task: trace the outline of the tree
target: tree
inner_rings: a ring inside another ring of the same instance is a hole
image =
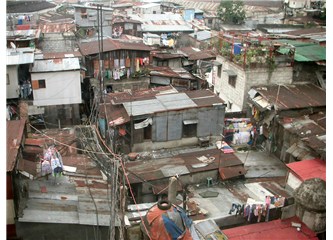
[[[219,17],[224,23],[241,24],[244,22],[245,16],[245,11],[243,7],[244,5],[242,1],[224,0],[222,0],[219,5],[218,10],[217,12]]]

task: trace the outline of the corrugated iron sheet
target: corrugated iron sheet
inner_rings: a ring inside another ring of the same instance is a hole
[[[72,31],[76,31],[76,25],[73,23],[46,23],[48,24],[43,24],[39,25],[39,29],[40,29],[42,33],[62,33]]]
[[[240,166],[224,167],[223,167],[219,169],[219,173],[222,179],[224,180],[236,177],[243,176],[246,174],[246,171],[243,165],[238,165]]]
[[[55,59],[59,58],[74,57],[82,57],[82,54],[78,51],[73,51],[71,52],[55,52],[43,53],[42,55],[42,59]]]
[[[289,85],[278,85],[255,87],[254,89],[267,101],[272,105],[275,105],[275,108],[279,110],[296,109],[312,107],[322,107],[326,106],[326,91],[323,89],[313,84],[293,84]]]
[[[80,68],[79,59],[77,58],[64,58],[62,59],[56,59],[40,60],[36,60],[31,70],[31,72],[47,72],[60,71],[75,70],[79,70]]]
[[[7,121],[7,143],[6,141],[7,147],[7,154],[6,156],[7,160],[7,164],[6,171],[13,171],[14,167],[15,167],[18,151],[20,147],[21,144],[25,144],[21,141],[23,140],[25,125],[26,120],[24,119],[20,119],[22,120],[17,120]]]
[[[6,63],[8,65],[16,65],[25,64],[29,64],[34,62],[34,55],[33,51],[32,53],[14,52],[12,51],[8,52],[7,50]]]
[[[205,150],[180,154],[171,158],[164,158],[146,161],[139,161],[127,162],[125,166],[129,174],[129,179],[132,184],[136,183],[140,183],[146,181],[150,181],[164,179],[168,179],[161,170],[166,166],[169,168],[180,166],[186,167],[190,174],[193,173],[219,169],[217,168],[221,167],[225,167],[238,166],[243,164],[241,160],[237,156],[233,154],[225,154],[218,149],[209,149]],[[200,167],[201,168],[192,167],[192,165],[196,165],[203,162],[197,159],[201,157],[204,156],[208,158],[212,157],[214,160],[210,164]]]
[[[153,49],[152,48],[142,43],[132,42],[134,41],[128,41],[116,40],[109,38],[103,40],[103,51],[106,52],[118,50],[123,50],[144,51],[150,51]],[[79,44],[79,47],[83,55],[86,55],[95,54],[99,53],[98,42],[96,41],[91,41],[93,42],[83,43]]]

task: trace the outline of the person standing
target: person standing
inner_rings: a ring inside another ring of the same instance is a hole
[[[51,163],[52,171],[55,177],[56,177],[56,176],[59,172],[59,176],[61,176],[62,172],[63,171],[62,166],[60,162],[59,158],[55,157],[57,156],[53,154],[52,156]]]

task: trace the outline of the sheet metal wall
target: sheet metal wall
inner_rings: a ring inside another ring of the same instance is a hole
[[[152,136],[152,141],[159,142],[175,140],[180,140],[182,137],[182,128],[184,120],[198,120],[197,129],[197,137],[203,137],[211,135],[216,136],[220,135],[222,132],[224,122],[225,112],[225,106],[216,106],[218,107],[195,109],[191,109],[180,111],[173,111],[165,113],[158,113],[153,117]]]

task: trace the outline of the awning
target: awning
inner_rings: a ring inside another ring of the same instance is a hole
[[[147,119],[139,123],[134,124],[134,129],[141,129],[147,127],[148,125],[152,125],[152,118],[147,118]]]
[[[230,76],[237,76],[237,74],[232,70],[224,70],[224,72],[225,72]]]
[[[183,120],[184,125],[195,124],[199,123],[198,122],[198,120]]]
[[[223,167],[219,169],[219,173],[221,177],[223,180],[228,179],[235,177],[242,176],[245,174],[246,174],[246,170],[243,165],[239,165],[237,166],[227,167]]]

